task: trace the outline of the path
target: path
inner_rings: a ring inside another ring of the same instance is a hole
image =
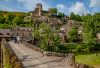
[[[33,50],[26,47],[22,44],[15,43],[11,42],[9,42],[10,45],[13,50],[17,56],[19,60],[21,60],[22,65],[23,63],[24,68],[73,68],[69,66],[64,62],[64,58],[60,57],[55,57],[43,56],[41,53],[34,51]]]

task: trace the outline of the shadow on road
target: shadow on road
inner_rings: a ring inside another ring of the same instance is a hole
[[[24,55],[22,59],[19,59],[23,62],[26,61],[30,61],[38,59],[44,57],[42,56],[34,58],[30,58],[29,59],[30,55],[25,55],[25,57]]]
[[[60,62],[58,61],[65,59],[63,58],[59,59],[58,59],[46,62],[34,65],[26,66],[25,65],[26,68],[31,67],[37,67],[37,66],[49,63],[54,62]],[[55,67],[56,67],[56,66],[55,65]]]

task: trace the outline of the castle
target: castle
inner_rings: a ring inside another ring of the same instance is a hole
[[[36,3],[36,8],[35,9],[31,14],[31,18],[32,16],[33,21],[38,22],[44,22],[49,24],[53,26],[59,25],[63,25],[62,24],[67,22],[67,18],[65,17],[61,19],[57,18],[55,14],[54,16],[54,12],[53,14],[52,9],[55,9],[53,8],[49,8],[48,11],[46,11],[42,10],[43,6],[42,8],[42,4],[38,3],[37,5]],[[52,16],[53,16],[53,17],[52,18]]]
[[[48,16],[52,15],[52,10],[53,8],[48,9],[48,11],[41,10],[43,9],[43,8],[41,3],[37,3],[39,4],[36,4],[36,7],[32,15],[35,17],[44,16]]]

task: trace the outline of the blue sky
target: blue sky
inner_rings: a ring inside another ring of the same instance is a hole
[[[64,12],[66,14],[71,14],[69,13],[74,12],[76,14],[80,14],[81,15],[82,14],[91,13],[91,14],[95,12],[100,12],[100,0],[0,0],[0,10],[13,11],[18,11],[22,12],[33,11],[35,7],[36,4],[38,3],[42,3],[43,4],[43,8],[44,10],[48,10],[48,8],[58,8],[59,12]]]

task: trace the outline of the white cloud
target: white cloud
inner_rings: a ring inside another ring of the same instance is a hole
[[[68,14],[68,10],[67,6],[66,6],[63,4],[57,4],[56,8],[57,8],[59,12],[64,12],[62,13]]]
[[[66,7],[62,4],[58,4],[57,7],[59,9],[64,9]]]
[[[17,0],[18,2],[19,3],[23,5],[27,10],[33,10],[35,7],[37,3],[41,3],[43,5],[43,9],[46,10],[49,8],[49,5],[42,0]]]
[[[69,11],[70,13],[73,12],[76,14],[81,14],[79,15],[85,14],[89,12],[86,8],[84,4],[80,2],[77,2],[69,8]]]
[[[90,0],[90,4],[89,7],[99,7],[100,9],[100,0]]]

